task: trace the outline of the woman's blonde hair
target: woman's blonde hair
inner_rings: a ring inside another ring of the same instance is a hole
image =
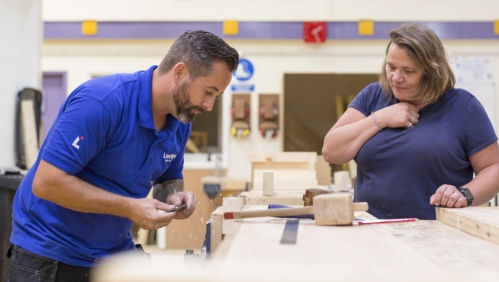
[[[390,34],[390,41],[386,49],[386,55],[392,43],[404,48],[408,55],[423,73],[418,90],[411,99],[412,102],[419,104],[430,104],[435,102],[446,92],[453,88],[455,83],[455,77],[449,65],[446,52],[441,41],[435,33],[430,29],[423,25],[415,23],[407,23],[394,30]],[[386,95],[389,100],[394,100],[394,96],[387,77],[386,68],[386,57],[385,57],[380,78],[380,84]]]

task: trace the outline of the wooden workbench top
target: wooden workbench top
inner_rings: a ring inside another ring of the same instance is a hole
[[[225,239],[220,247],[221,269],[241,269],[242,265],[254,264],[253,269],[266,275],[251,274],[256,280],[265,279],[265,275],[280,281],[299,281],[303,279],[312,278],[319,281],[326,281],[330,278],[339,281],[469,281],[497,281],[499,277],[499,246],[464,233],[437,221],[421,221],[398,224],[391,224],[335,227],[331,226],[316,226],[312,220],[300,220],[296,245],[284,245],[278,244],[284,228],[285,219],[266,219],[245,219],[237,232]]]
[[[201,277],[206,281],[364,281],[499,281],[499,245],[471,235],[438,221],[426,221],[422,220],[414,222],[351,226],[316,226],[313,220],[302,219],[299,224],[296,244],[280,244],[286,220],[267,217],[237,220],[210,261],[203,261],[201,266],[170,270],[165,265],[162,272],[155,268],[142,271],[141,281],[158,281],[169,278],[178,281],[195,281]],[[97,281],[134,281],[133,269],[120,265],[121,280],[102,279]],[[358,213],[356,217],[371,218],[368,213]],[[245,209],[257,209],[262,207],[245,207]],[[489,212],[498,212],[497,208]],[[472,207],[466,209],[471,212]]]

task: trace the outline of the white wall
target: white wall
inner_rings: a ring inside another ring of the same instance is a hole
[[[404,21],[432,21],[436,20],[449,21],[455,20],[462,21],[490,21],[498,18],[497,11],[498,5],[496,0],[349,0],[104,0],[44,0],[44,21],[79,21],[89,19],[115,21],[184,21],[193,20],[198,21],[215,20],[268,21],[290,21],[313,20],[336,21],[355,21],[362,19]]]
[[[73,9],[76,1],[44,0],[44,21],[78,21],[84,19],[146,21],[192,21],[233,19],[262,21],[267,20],[281,21],[322,20],[331,21],[369,19],[384,21],[483,21],[496,19],[499,8],[499,0],[339,0],[201,0],[117,0],[99,1],[99,9],[93,9],[99,0],[78,1],[78,9]],[[226,40],[246,58],[251,60],[255,68],[254,80],[257,94],[282,94],[284,73],[379,73],[387,40],[328,40],[324,45],[305,45],[301,40]],[[88,41],[46,40],[43,47],[42,70],[47,71],[68,71],[68,93],[93,75],[120,72],[132,72],[160,62],[173,40],[122,40]],[[250,178],[250,163],[246,161],[246,152],[254,151],[267,152],[282,151],[283,145],[282,133],[276,140],[262,139],[256,129],[258,100],[257,95],[252,96],[252,134],[245,140],[235,139],[229,136],[231,92],[226,90],[223,101],[224,112],[222,129],[225,134],[223,138],[223,165],[228,168],[228,177]],[[499,42],[495,40],[448,40],[443,42],[451,55],[490,55],[494,63],[494,81],[499,85]]]
[[[15,160],[14,121],[15,123],[15,100],[17,93],[25,87],[41,89],[41,62],[40,64],[42,36],[41,5],[41,0],[0,0],[0,76],[1,80],[0,87],[0,126],[2,138],[0,138],[0,166],[15,166]]]

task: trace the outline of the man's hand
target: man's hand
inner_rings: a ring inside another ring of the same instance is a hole
[[[466,207],[467,203],[466,199],[456,187],[451,185],[444,184],[439,187],[436,191],[430,198],[430,204],[432,205],[445,207],[454,208]]]
[[[195,209],[196,200],[192,192],[178,192],[176,193],[171,195],[167,197],[166,203],[171,205],[178,206],[185,204],[186,208],[180,211],[176,212],[174,218],[177,219],[185,219],[191,216]]]
[[[170,205],[153,199],[143,198],[145,199],[130,199],[131,203],[131,209],[128,218],[135,224],[141,228],[147,230],[156,229],[167,226],[173,219],[176,216],[175,212],[161,212],[163,211],[171,209],[175,207],[174,205]]]

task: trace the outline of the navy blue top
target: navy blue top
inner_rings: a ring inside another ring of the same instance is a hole
[[[12,243],[36,254],[76,266],[91,266],[95,260],[111,253],[134,248],[130,230],[132,223],[126,218],[111,215],[77,212],[36,197],[32,192],[32,184],[35,173],[41,159],[68,173],[105,190],[131,198],[145,198],[150,191],[152,180],[182,179],[183,157],[187,140],[190,134],[191,124],[183,124],[169,114],[166,127],[160,132],[156,131],[153,120],[151,94],[153,67],[145,71],[140,71],[133,74],[120,74],[96,78],[84,83],[72,92],[65,101],[41,149],[37,160],[20,185],[15,196],[13,208],[13,230],[11,238]]]
[[[419,112],[420,116],[418,124],[408,129],[400,128],[385,128],[367,141],[354,159],[357,164],[357,178],[355,183],[354,198],[356,202],[369,202],[369,213],[379,218],[394,218],[415,217],[421,219],[435,219],[435,207],[429,204],[430,198],[439,186],[448,184],[460,187],[473,179],[473,169],[468,158],[498,140],[491,123],[483,107],[473,95],[462,89],[453,88],[442,96],[436,103],[425,106]],[[368,117],[373,112],[394,104],[388,101],[378,83],[373,83],[361,91],[349,106],[358,110]]]

